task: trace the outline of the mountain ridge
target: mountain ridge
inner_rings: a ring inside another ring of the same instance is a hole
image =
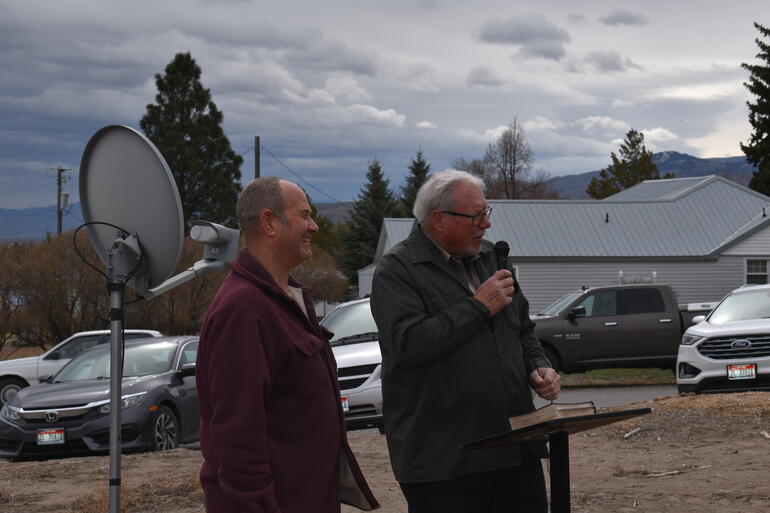
[[[653,153],[653,160],[656,164],[661,175],[671,172],[678,178],[684,178],[718,174],[743,185],[748,185],[755,168],[742,156],[734,157],[700,158],[673,151]],[[0,209],[0,242],[8,242],[43,239],[47,234],[56,232],[56,206],[48,206],[23,209]],[[590,199],[585,190],[592,178],[599,175],[599,170],[579,174],[558,176],[550,179],[551,189],[563,199]],[[315,203],[319,213],[337,223],[346,220],[353,202]],[[75,203],[65,209],[62,221],[64,231],[71,230],[83,223],[80,203]]]
[[[678,178],[686,178],[717,174],[734,181],[747,187],[755,169],[743,156],[731,157],[699,158],[683,153],[672,151],[653,153],[653,162],[657,165],[660,175],[663,176],[667,173],[672,173]],[[599,176],[600,170],[578,174],[557,176],[548,181],[553,191],[564,199],[591,199],[585,191],[592,178]]]

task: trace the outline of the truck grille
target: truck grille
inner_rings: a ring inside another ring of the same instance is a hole
[[[698,352],[705,357],[713,359],[734,359],[741,358],[746,359],[766,357],[770,357],[770,335],[748,335],[744,336],[734,336],[714,338],[708,339],[697,346]],[[734,344],[737,341],[747,341],[750,343],[741,342]]]
[[[377,364],[373,364],[369,365],[365,365],[341,368],[338,369],[338,378],[340,390],[350,390],[358,387],[366,381],[372,374],[377,367]]]

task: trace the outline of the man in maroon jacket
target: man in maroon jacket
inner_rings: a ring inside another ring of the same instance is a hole
[[[237,216],[247,243],[230,266],[231,271],[207,310],[201,333],[196,372],[201,421],[200,438],[204,461],[200,475],[208,513],[260,512],[279,513],[339,513],[341,501],[368,511],[378,507],[347,442],[333,354],[328,343],[331,334],[317,323],[309,291],[289,275],[293,268],[311,257],[310,238],[319,229],[312,218],[307,196],[297,184],[269,177],[256,179],[246,186],[237,203]]]

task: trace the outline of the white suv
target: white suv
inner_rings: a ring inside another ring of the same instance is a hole
[[[682,337],[677,358],[677,387],[680,392],[696,392],[758,390],[770,390],[770,285],[748,285],[732,291],[719,304],[703,321],[687,329]]]
[[[74,357],[93,346],[110,341],[110,330],[105,330],[77,332],[41,355],[37,356],[0,361],[0,408],[4,405],[7,400],[20,389],[40,382],[42,378],[53,375]],[[124,334],[124,340],[162,336],[161,332],[154,330],[125,329]]]
[[[378,331],[370,309],[369,299],[365,298],[340,304],[321,321],[322,325],[334,333],[334,337],[330,341],[337,365],[338,378],[346,424],[349,428],[368,427],[382,428],[381,356],[378,340]]]

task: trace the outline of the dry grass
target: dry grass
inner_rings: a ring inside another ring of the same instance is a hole
[[[652,409],[651,414],[616,423],[606,428],[619,434],[623,434],[639,427],[640,433],[637,437],[665,437],[670,440],[696,445],[710,439],[735,437],[739,432],[750,439],[763,443],[768,442],[762,433],[770,430],[770,393],[763,391],[752,392],[713,394],[681,394],[636,404],[632,407],[648,407]],[[630,409],[626,406],[609,408],[608,410]]]
[[[662,385],[675,384],[675,378],[673,373],[670,369],[648,368],[637,369],[631,368],[613,368],[609,369],[598,369],[580,373],[562,374],[562,387],[623,386],[656,385]]]
[[[188,508],[195,509],[203,503],[203,497],[199,482],[198,476],[169,476],[161,477],[145,483],[125,483],[121,488],[121,511],[125,513],[160,513],[182,508]],[[69,506],[65,513],[103,513],[109,509],[109,491],[105,489],[87,494]]]

